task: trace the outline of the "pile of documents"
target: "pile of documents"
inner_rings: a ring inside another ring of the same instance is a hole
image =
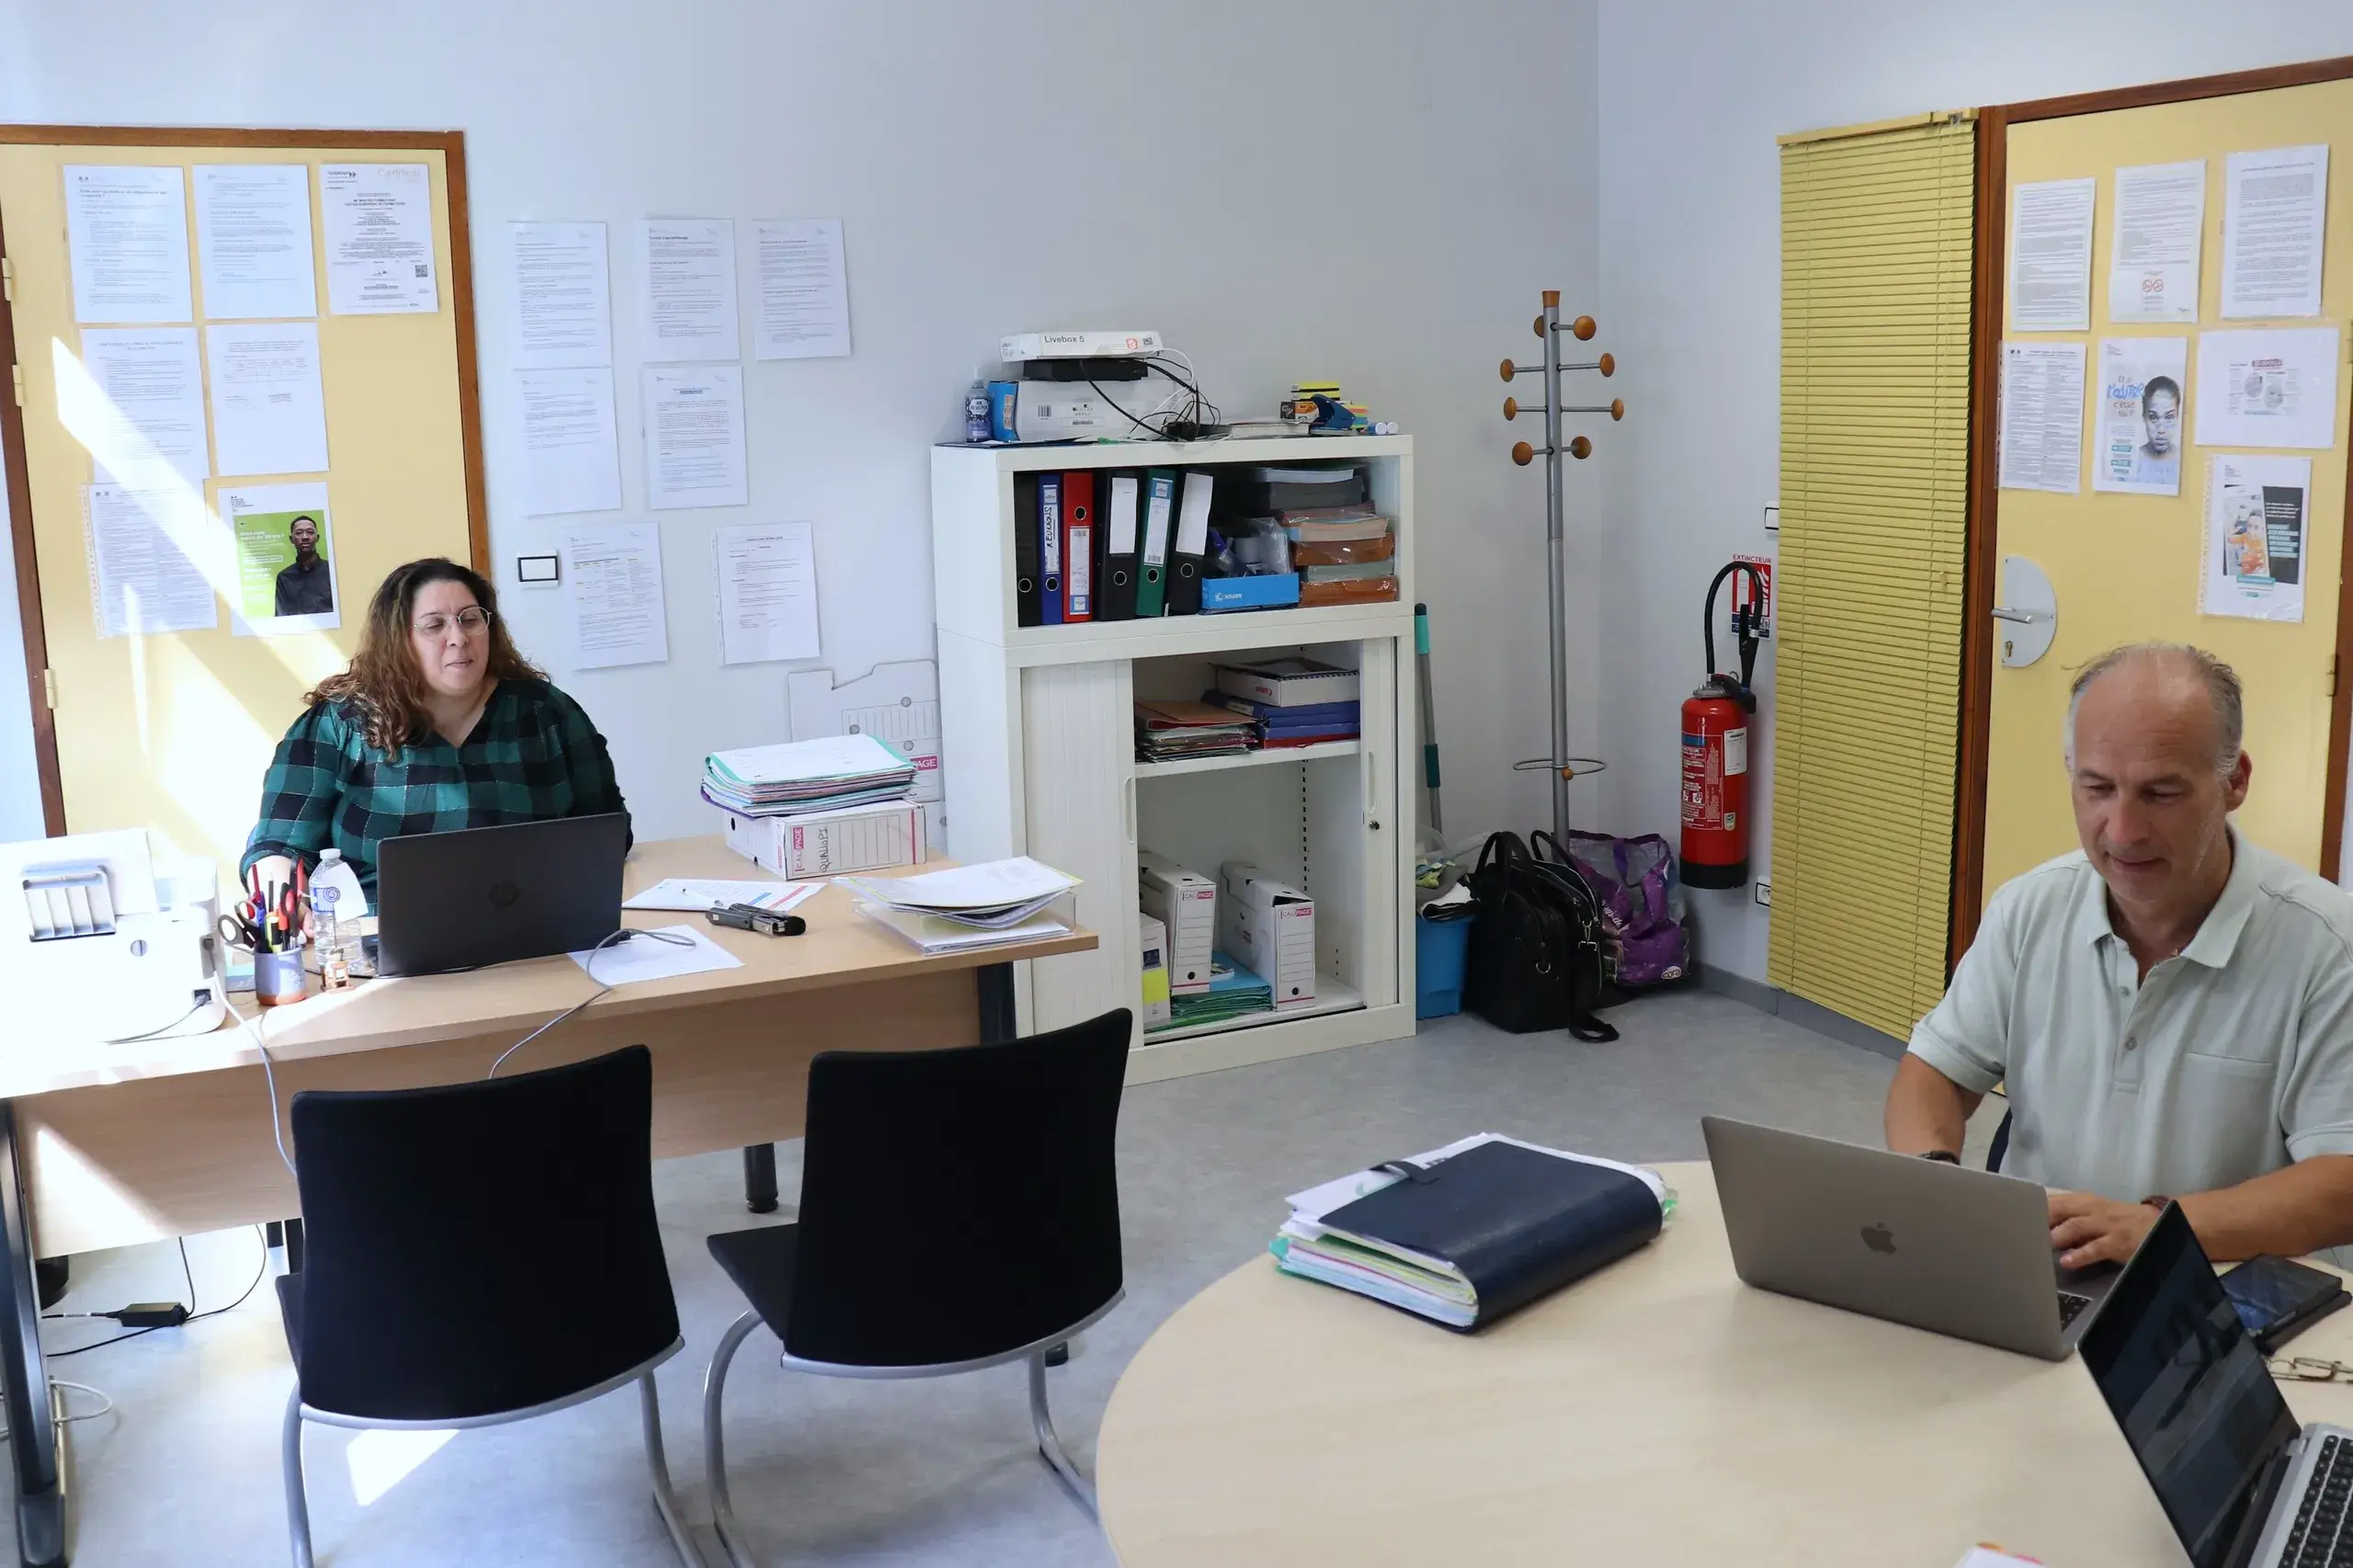
[[[1363,1170],[1290,1196],[1290,1216],[1269,1245],[1282,1271],[1356,1292],[1456,1329],[1468,1329],[1534,1299],[1649,1239],[1675,1213],[1677,1198],[1655,1171],[1537,1145],[1495,1133],[1480,1133],[1381,1168]],[[1379,1205],[1364,1202],[1405,1180],[1397,1165],[1421,1168],[1417,1180]],[[1475,1151],[1485,1151],[1463,1167],[1464,1182],[1450,1182],[1447,1162]],[[1419,1247],[1369,1233],[1371,1227],[1424,1242]],[[1471,1165],[1498,1166],[1472,1173]]]
[[[1268,748],[1294,747],[1359,737],[1361,726],[1358,672],[1296,657],[1251,665],[1216,665],[1216,687],[1203,693],[1202,703],[1252,720],[1256,745]]]
[[[1393,530],[1390,520],[1367,505],[1288,510],[1276,515],[1290,542],[1292,564],[1301,576],[1301,604],[1308,605],[1396,599],[1398,592],[1395,572]]]
[[[1139,700],[1135,704],[1136,760],[1146,763],[1197,757],[1238,755],[1256,747],[1258,731],[1246,716],[1202,702]]]
[[[1051,908],[1080,885],[1078,880],[1026,857],[899,878],[840,877],[835,882],[856,894],[858,914],[887,927],[927,954],[999,945],[1067,934],[1072,927]]]
[[[736,815],[755,817],[807,813],[904,799],[914,789],[918,770],[913,760],[872,735],[852,734],[802,742],[717,752],[708,755],[700,791],[707,801]]]
[[[1272,987],[1256,974],[1236,963],[1222,950],[1212,954],[1210,986],[1204,991],[1171,995],[1167,1028],[1224,1022],[1252,1014],[1274,1010]]]

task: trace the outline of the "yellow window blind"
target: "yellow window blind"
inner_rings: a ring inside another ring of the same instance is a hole
[[[1782,151],[1782,347],[1779,581],[1775,692],[1770,981],[1784,990],[1902,1039],[1944,990],[1956,789],[1968,458],[1974,122],[1927,116],[1910,124],[1785,141]]]

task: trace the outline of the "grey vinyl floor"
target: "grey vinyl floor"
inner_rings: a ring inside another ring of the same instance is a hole
[[[1419,1037],[1138,1087],[1124,1099],[1120,1142],[1128,1298],[1051,1378],[1058,1425],[1072,1453],[1091,1471],[1099,1420],[1122,1367],[1158,1324],[1211,1280],[1258,1254],[1283,1215],[1282,1193],[1482,1129],[1637,1162],[1699,1157],[1699,1116],[1711,1110],[1872,1142],[1892,1062],[1711,994],[1683,993],[1619,1009],[1621,1040],[1596,1047],[1556,1035],[1509,1037],[1465,1017],[1427,1025]],[[750,1342],[730,1380],[729,1460],[736,1505],[764,1563],[1109,1565],[1104,1539],[1033,1455],[1018,1367],[923,1383],[851,1383],[788,1374]],[[267,1283],[232,1312],[51,1362],[52,1374],[103,1389],[113,1410],[71,1428],[75,1561],[90,1567],[241,1568],[287,1561],[277,1461],[280,1418],[292,1374]],[[646,1494],[634,1398],[624,1392],[535,1422],[447,1437],[312,1430],[308,1448],[313,1526],[321,1562],[337,1568],[408,1564],[584,1568],[674,1562]],[[746,1224],[737,1157],[722,1155],[661,1163],[654,1184],[688,1346],[660,1374],[671,1468],[691,1519],[708,1520],[699,1436],[699,1378],[710,1350],[742,1302],[707,1256],[705,1234]],[[65,1311],[182,1295],[177,1249],[153,1245],[80,1258]],[[257,1233],[244,1229],[190,1240],[199,1307],[233,1301],[265,1259]],[[100,1338],[110,1323],[66,1320],[46,1324],[51,1353]],[[779,1157],[788,1219],[798,1183],[798,1144]],[[68,1390],[71,1410],[96,1409],[96,1397]],[[723,1562],[705,1525],[699,1536],[713,1565]]]

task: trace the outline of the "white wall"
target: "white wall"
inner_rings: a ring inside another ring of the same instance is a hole
[[[1941,108],[1987,105],[2353,52],[2353,6],[2341,0],[2286,0],[2230,6],[2158,0],[2123,9],[2037,0],[1977,0],[1961,6],[1822,0],[1665,6],[1610,0],[1601,13],[1601,213],[1606,320],[1614,323],[1630,415],[1605,477],[1613,538],[1600,631],[1612,651],[1600,728],[1612,760],[1605,815],[1618,831],[1672,831],[1677,819],[1677,706],[1702,675],[1697,620],[1708,577],[1735,552],[1769,552],[1759,515],[1777,496],[1779,430],[1779,134]],[[1696,894],[1704,962],[1752,978],[1765,975],[1768,915],[1742,892]],[[1752,746],[1759,870],[1769,867],[1771,644],[1761,661],[1766,718]]]
[[[24,678],[24,643],[21,621],[16,612],[17,584],[13,550],[0,542],[0,843],[43,837],[45,829],[33,740],[29,689]],[[10,525],[9,501],[5,482],[0,482],[0,541],[7,540]],[[0,454],[5,454],[5,442],[0,442]]]
[[[709,534],[728,520],[815,519],[826,662],[847,676],[882,660],[931,655],[926,445],[951,426],[968,377],[1002,332],[1058,325],[1152,325],[1187,351],[1229,412],[1266,412],[1292,380],[1333,376],[1418,437],[1422,580],[1433,609],[1452,823],[1536,822],[1544,789],[1505,767],[1545,745],[1541,496],[1534,472],[1511,467],[1495,360],[1529,352],[1538,289],[1556,285],[1581,309],[1596,290],[1595,0],[1264,6],[1231,0],[1180,6],[887,0],[863,5],[416,0],[388,12],[269,0],[138,4],[0,0],[0,120],[460,129],[467,133],[494,548],[503,585],[517,553],[551,548],[557,524],[518,516],[505,223],[513,219],[603,220],[611,223],[627,517],[661,518],[672,658],[658,667],[570,673],[554,596],[514,590],[506,600],[522,644],[583,700],[609,738],[642,834],[702,831],[694,782],[705,750],[783,736],[785,666],[719,667]],[[751,506],[654,516],[642,510],[628,223],[650,215],[843,218],[857,353],[849,359],[745,364],[751,414]],[[1593,738],[1591,586],[1577,709]]]

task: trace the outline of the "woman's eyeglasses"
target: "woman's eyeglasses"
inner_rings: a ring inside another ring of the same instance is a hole
[[[479,633],[486,630],[492,619],[491,611],[480,606],[472,606],[453,615],[433,614],[420,618],[413,623],[415,631],[430,639],[445,635],[453,623],[464,633],[470,635]]]

